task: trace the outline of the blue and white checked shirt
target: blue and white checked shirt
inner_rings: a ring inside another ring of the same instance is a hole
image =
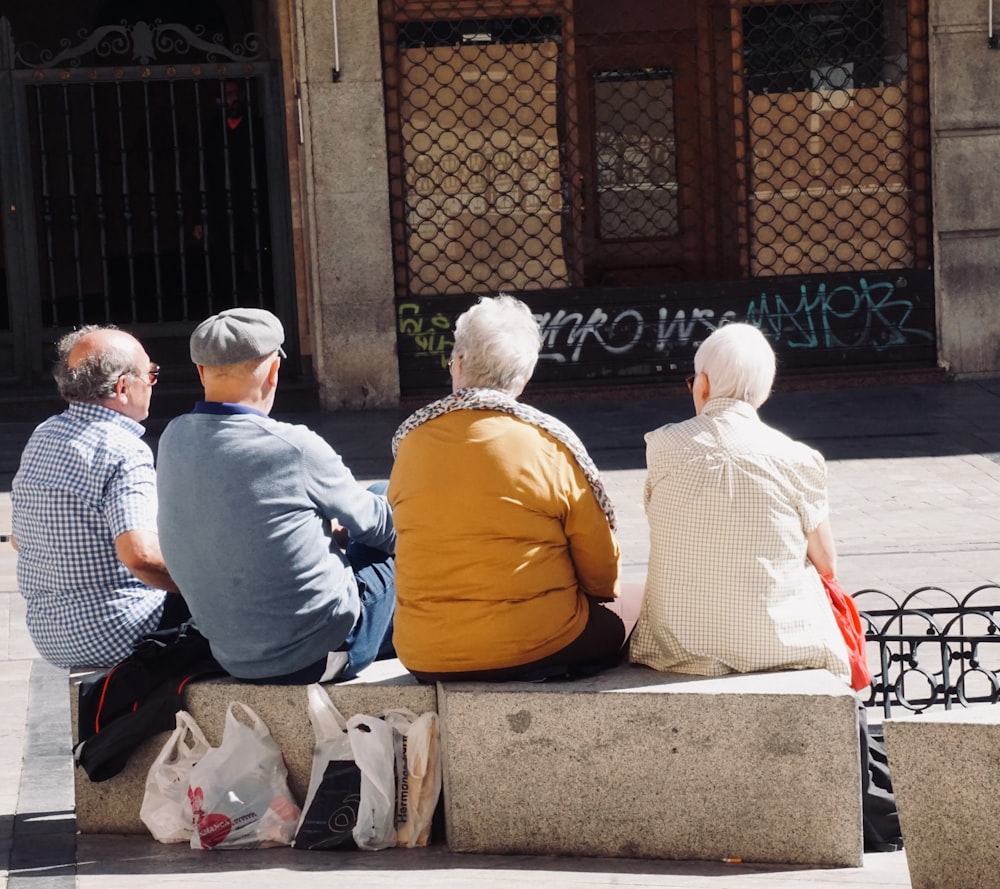
[[[114,542],[120,534],[132,530],[156,531],[156,494],[153,455],[141,438],[145,429],[136,421],[100,405],[71,403],[66,411],[43,422],[32,432],[12,484],[13,534],[18,546],[17,573],[19,588],[27,603],[27,628],[40,654],[52,663],[64,667],[77,664],[112,665],[128,655],[139,636],[156,629],[163,611],[164,594],[141,583],[116,557]]]

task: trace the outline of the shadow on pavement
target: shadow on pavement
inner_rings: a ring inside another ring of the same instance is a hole
[[[1000,380],[955,381],[943,380],[919,384],[783,391],[780,387],[760,409],[762,420],[821,451],[828,460],[897,458],[981,454],[1000,462]],[[603,471],[629,470],[645,468],[644,433],[667,423],[681,422],[694,414],[690,396],[685,392],[638,390],[526,393],[524,400],[558,417],[576,431]],[[279,391],[274,417],[308,425],[331,443],[357,478],[386,478],[392,466],[391,437],[400,423],[421,404],[362,411],[283,413]],[[21,420],[0,424],[0,490],[8,490],[33,423]],[[169,417],[154,417],[147,424],[147,440],[153,448]]]
[[[390,849],[377,852],[308,852],[288,848],[199,852],[183,845],[164,846],[143,837],[81,836],[77,840],[78,876],[133,874],[193,874],[269,870],[299,873],[322,873],[327,881],[335,877],[343,886],[359,886],[360,873],[373,875],[372,883],[386,880],[389,873],[404,874],[407,886],[432,886],[431,876],[417,880],[418,874],[434,871],[490,871],[494,880],[502,873],[520,874],[559,873],[674,875],[713,877],[771,873],[793,873],[807,868],[789,865],[628,859],[587,859],[534,856],[478,855],[450,853],[442,843],[419,849]],[[309,886],[308,881],[296,880],[298,886]]]

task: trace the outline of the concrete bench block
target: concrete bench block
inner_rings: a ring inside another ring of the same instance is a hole
[[[704,678],[661,673],[640,666],[625,666],[584,681],[537,683],[450,683],[439,686],[438,701],[443,734],[445,814],[448,843],[451,851],[711,860],[720,859],[855,867],[863,864],[863,850],[857,705],[851,690],[826,671],[814,670]]]
[[[998,885],[1000,869],[1000,851],[996,823],[1000,797],[1000,706],[984,705],[975,707],[885,719],[883,726],[912,889],[966,889]]]
[[[299,803],[303,801],[308,788],[314,742],[313,728],[309,720],[306,687],[245,684],[228,678],[192,682],[183,693],[184,703],[213,746],[221,743],[226,710],[230,701],[239,701],[248,705],[263,719],[284,754],[289,773],[289,786]],[[77,829],[83,833],[131,834],[148,832],[139,815],[148,769],[170,734],[165,732],[148,739],[132,755],[125,769],[115,777],[102,782],[91,782],[82,768],[75,769]],[[403,707],[419,713],[436,710],[436,692],[434,686],[418,684],[396,659],[374,663],[353,681],[325,686],[333,702],[346,718],[357,713],[376,714],[386,709]],[[70,685],[74,746],[79,736],[77,726],[77,688]]]

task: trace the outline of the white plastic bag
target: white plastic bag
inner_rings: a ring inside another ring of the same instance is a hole
[[[419,716],[406,709],[386,710],[381,717],[393,728],[396,778],[396,819],[397,845],[408,847],[426,846],[430,839],[431,825],[441,792],[442,780],[440,757],[440,740],[438,716],[436,712],[425,712]]]
[[[326,691],[319,683],[308,686],[309,715],[316,737],[309,789],[294,844],[296,848],[313,849],[358,848],[377,851],[395,845],[395,788],[392,728],[380,719],[358,713],[346,721],[330,700]]]
[[[355,760],[361,772],[361,789],[357,824],[354,830],[354,838],[359,848],[373,851],[396,846],[395,815],[396,790],[394,766],[393,729],[381,719],[358,713],[347,721],[348,735]]]
[[[309,716],[316,737],[309,786],[293,844],[297,849],[324,850],[357,847],[352,833],[357,823],[361,789],[361,773],[355,761],[348,736],[346,721],[330,700],[328,695],[320,684],[311,684],[307,689]]]
[[[229,702],[222,742],[219,747],[210,749],[192,768],[188,793],[195,822],[190,844],[195,849],[265,847],[291,844],[300,813],[287,785],[287,771],[281,752],[263,721],[252,709],[240,702]],[[241,708],[250,725],[237,716],[235,708]]]
[[[176,713],[176,727],[153,762],[148,772],[139,816],[155,839],[163,843],[189,842],[194,829],[194,819],[187,793],[191,769],[211,748],[193,717],[185,710]]]

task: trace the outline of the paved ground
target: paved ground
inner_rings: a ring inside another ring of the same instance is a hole
[[[39,660],[24,630],[22,599],[16,591],[15,555],[0,543],[0,682],[4,715],[0,729],[0,871],[10,889],[126,889],[174,886],[327,887],[334,881],[346,887],[501,887],[505,889],[610,886],[674,889],[784,889],[833,886],[910,887],[904,852],[867,856],[863,869],[825,870],[717,863],[497,857],[452,855],[444,848],[344,854],[277,851],[199,853],[141,838],[75,837],[66,674]],[[777,393],[761,412],[768,421],[821,450],[828,458],[834,527],[840,550],[840,575],[847,589],[878,588],[897,594],[930,584],[961,595],[981,584],[1000,583],[1000,381],[881,386],[877,380],[863,388]],[[643,578],[648,550],[641,498],[644,475],[643,433],[661,424],[686,418],[691,410],[687,393],[621,393],[598,398],[536,397],[535,402],[566,420],[579,432],[604,473],[620,515],[620,538],[628,580]],[[327,436],[362,480],[386,476],[390,465],[389,439],[405,410],[299,416]],[[9,530],[9,483],[31,423],[0,423],[0,535]],[[163,421],[153,416],[152,444]]]

